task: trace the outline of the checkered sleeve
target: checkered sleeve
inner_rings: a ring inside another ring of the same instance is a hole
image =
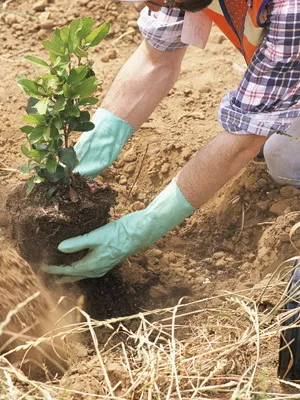
[[[268,18],[265,39],[253,57],[243,78],[238,88],[225,96],[221,103],[219,111],[219,120],[224,129],[232,133],[241,134],[254,134],[268,136],[274,133],[286,133],[294,119],[300,116],[300,0],[271,0],[268,4]]]
[[[139,29],[143,37],[155,48],[161,51],[170,52],[182,47],[188,46],[181,41],[181,37],[184,17],[184,13],[178,9],[174,8],[173,9],[162,7],[160,11],[156,12],[152,12],[146,6],[141,12],[138,22]]]

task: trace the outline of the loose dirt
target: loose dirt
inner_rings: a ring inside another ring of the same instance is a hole
[[[100,227],[108,222],[110,209],[115,203],[116,193],[112,188],[94,183],[94,194],[90,189],[87,179],[77,174],[73,178],[72,192],[73,202],[70,197],[70,188],[60,185],[49,201],[45,197],[52,184],[46,182],[35,187],[29,196],[26,195],[26,184],[20,184],[9,195],[6,206],[11,216],[11,236],[22,257],[33,265],[45,264],[50,265],[69,265],[86,255],[86,250],[72,254],[63,254],[57,250],[59,243],[68,238],[85,234]]]
[[[84,282],[75,287],[69,285],[59,289],[60,294],[74,292],[79,297],[83,293],[88,312],[95,318],[108,318],[136,313],[142,310],[174,305],[183,296],[193,299],[204,298],[221,292],[251,288],[275,271],[282,261],[299,253],[300,240],[295,233],[294,248],[289,240],[292,227],[299,219],[300,191],[290,186],[280,186],[272,181],[262,160],[254,160],[199,211],[147,250],[131,257],[103,279]],[[182,73],[176,85],[125,147],[117,161],[104,174],[103,179],[118,191],[118,204],[111,212],[113,220],[126,213],[144,208],[170,181],[195,152],[220,131],[216,113],[222,96],[237,86],[245,68],[243,58],[214,26],[207,47],[204,51],[194,47],[189,49],[183,63]],[[17,0],[4,2],[0,11],[1,24],[0,39],[2,46],[0,80],[0,225],[3,235],[8,235],[10,222],[5,211],[5,203],[12,188],[25,178],[10,169],[18,169],[25,160],[19,149],[25,138],[19,129],[25,110],[25,97],[16,84],[17,75],[30,75],[31,67],[22,57],[27,54],[44,57],[39,42],[49,36],[53,27],[64,25],[76,17],[92,15],[97,23],[108,21],[112,26],[110,36],[94,54],[95,70],[101,82],[97,95],[100,103],[118,70],[141,40],[136,24],[138,12],[134,5],[126,5],[108,1],[40,1]],[[37,288],[38,283],[26,263],[20,263],[8,280],[10,272],[1,266],[2,280],[9,283],[6,295],[7,303],[0,314],[3,319],[7,311],[33,292],[23,290],[23,274],[31,284],[30,289]],[[87,346],[70,370],[85,377],[76,381],[76,390],[102,393],[90,372],[94,364],[88,356],[93,353]],[[276,373],[277,348],[275,343],[269,348],[273,379]],[[43,309],[43,303],[38,303],[37,310]],[[13,292],[19,297],[10,301]],[[27,321],[33,321],[40,313],[35,311],[35,318]]]

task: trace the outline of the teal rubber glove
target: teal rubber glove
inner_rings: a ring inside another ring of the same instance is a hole
[[[106,225],[87,234],[66,240],[60,243],[59,250],[65,253],[70,253],[85,249],[90,249],[89,253],[84,257],[70,266],[43,266],[42,270],[47,273],[65,275],[58,283],[68,283],[87,278],[94,278],[103,276],[115,266],[130,255],[136,252],[148,247],[162,236],[173,228],[196,210],[185,198],[178,187],[174,179],[148,206],[146,209],[128,214],[115,221],[111,222]]]
[[[134,131],[134,128],[126,122],[105,109],[98,108],[91,121],[95,126],[93,130],[83,133],[74,147],[79,161],[78,165],[74,170],[74,172],[94,179],[101,171],[110,165],[115,161],[127,140],[131,137]]]

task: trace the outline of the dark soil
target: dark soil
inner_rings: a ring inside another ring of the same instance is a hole
[[[85,234],[108,223],[110,209],[115,203],[116,193],[112,188],[94,183],[96,190],[92,193],[86,179],[75,174],[73,187],[76,193],[76,201],[71,201],[68,187],[60,185],[49,202],[45,196],[51,184],[44,182],[37,185],[27,198],[26,195],[26,184],[18,185],[12,192],[8,198],[7,207],[12,216],[12,239],[18,247],[20,254],[31,264],[43,263],[48,264],[69,264],[81,258],[87,251],[83,251],[71,254],[63,254],[57,250],[58,244],[63,240]]]

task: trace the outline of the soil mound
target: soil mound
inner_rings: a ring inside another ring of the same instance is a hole
[[[16,310],[20,304],[41,291],[41,285],[29,264],[19,256],[9,243],[0,236],[0,294],[1,298],[0,319],[3,322],[12,310],[18,311],[12,317],[11,321],[14,330],[20,331],[33,325],[40,322],[40,319],[44,317],[47,310],[49,310],[49,301],[45,294],[40,294],[19,310]]]
[[[83,257],[86,251],[68,255],[62,253],[57,250],[58,245],[63,240],[85,234],[107,223],[110,209],[115,202],[116,192],[107,186],[100,186],[90,182],[95,186],[93,194],[85,178],[75,174],[72,189],[62,185],[58,186],[50,201],[46,199],[47,191],[52,188],[50,183],[44,182],[36,186],[27,198],[25,184],[18,185],[8,198],[7,207],[12,215],[12,238],[16,243],[22,256],[30,263],[63,264],[69,264]]]

